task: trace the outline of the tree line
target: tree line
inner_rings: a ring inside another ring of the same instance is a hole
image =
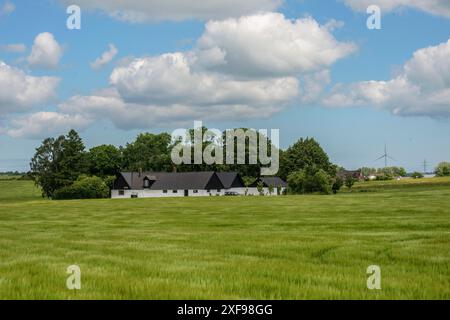
[[[65,134],[55,138],[46,138],[37,149],[30,163],[31,170],[29,175],[42,190],[43,197],[55,199],[92,198],[107,198],[118,173],[122,171],[137,171],[170,172],[175,170],[179,172],[206,171],[229,172],[238,172],[248,186],[259,177],[262,163],[249,164],[249,153],[248,142],[245,149],[247,164],[215,164],[183,164],[175,166],[172,162],[171,155],[172,149],[180,141],[173,141],[171,135],[167,133],[154,134],[150,133],[139,134],[134,141],[119,147],[112,145],[100,145],[87,150],[82,139],[74,129]],[[280,167],[277,176],[288,182],[290,194],[318,193],[327,194],[336,193],[345,185],[350,189],[356,181],[352,176],[343,177],[337,174],[342,169],[330,161],[328,156],[317,141],[313,138],[301,138],[286,150],[279,150],[280,158]],[[376,174],[381,177],[406,176],[406,172],[403,168],[392,167],[382,169],[362,168],[362,174],[367,177],[372,174]],[[438,175],[450,175],[450,163],[441,163],[437,169]],[[203,141],[203,149],[216,142],[213,138]],[[190,130],[189,134],[193,142],[194,130]],[[200,130],[207,131],[207,127]],[[250,129],[240,128],[245,131]]]
[[[172,141],[171,135],[167,133],[143,133],[138,135],[134,141],[119,147],[112,145],[100,145],[87,150],[81,137],[74,129],[66,134],[55,138],[46,138],[37,149],[30,163],[31,170],[30,174],[37,185],[41,188],[43,196],[54,199],[107,197],[112,183],[119,172],[124,171],[139,171],[170,172],[175,170],[179,172],[206,171],[231,172],[238,172],[243,178],[247,185],[258,178],[262,164],[220,164],[182,164],[175,167],[171,160],[171,151],[177,141]],[[328,156],[318,143],[312,138],[300,139],[286,150],[280,150],[280,168],[278,176],[294,185],[299,172],[303,172],[306,178],[301,178],[312,182],[305,183],[302,187],[293,189],[293,193],[318,192],[327,193],[337,189],[336,178],[337,166],[331,163]],[[211,139],[203,142],[203,149],[215,141]],[[246,147],[246,163],[248,163],[248,147]],[[193,138],[193,129],[189,132]]]

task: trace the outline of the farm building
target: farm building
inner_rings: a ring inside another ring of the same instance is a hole
[[[112,192],[112,198],[139,198],[160,197],[171,196],[169,197],[184,196],[198,196],[221,195],[224,191],[224,187],[220,180],[215,172],[189,172],[183,173],[173,172],[169,173],[165,172],[124,172],[119,174],[118,179],[114,182],[114,186]]]
[[[281,195],[285,192],[287,187],[287,183],[285,181],[278,177],[261,177],[258,179],[253,183],[249,186],[248,194],[253,195],[259,195],[258,189],[258,185],[261,184],[263,188],[263,193],[264,195]],[[271,194],[270,191],[270,187],[274,188],[274,192]]]
[[[216,173],[223,186],[225,190],[225,192],[234,192],[240,195],[245,195],[246,189],[246,188],[245,184],[240,175],[234,172],[218,172]]]
[[[343,169],[337,173],[337,176],[344,180],[349,177],[353,177],[356,181],[360,181],[364,180],[364,175],[362,174],[362,170],[357,170],[351,171]]]
[[[114,183],[111,193],[112,198],[139,198],[162,197],[213,196],[219,196],[228,194],[243,195],[258,195],[257,183],[247,188],[239,174],[227,172],[151,172],[121,172]],[[275,195],[278,185],[282,188],[286,188],[286,183],[278,178],[261,178],[256,181],[263,181],[267,182],[264,189],[264,194],[269,194],[269,184],[275,188]]]

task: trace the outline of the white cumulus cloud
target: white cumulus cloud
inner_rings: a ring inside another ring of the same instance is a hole
[[[353,9],[357,11],[365,12],[369,5],[376,5],[380,7],[383,11],[388,12],[400,8],[404,8],[408,7],[424,11],[432,14],[446,17],[450,18],[450,0],[345,0],[346,4]]]
[[[331,33],[332,25],[321,26],[312,18],[291,20],[278,13],[258,13],[250,16],[207,23],[204,33],[191,51],[167,53],[155,56],[146,56],[127,60],[113,70],[110,76],[110,87],[87,96],[74,96],[58,106],[57,114],[67,121],[79,116],[83,119],[108,119],[120,129],[143,129],[156,126],[182,124],[196,119],[209,120],[231,120],[269,117],[295,103],[309,103],[319,97],[330,81],[330,67],[337,61],[356,51],[355,44],[338,41]],[[94,65],[100,65],[111,57],[105,55]],[[16,131],[27,121],[16,122]],[[32,119],[37,122],[44,122],[41,116]],[[35,124],[35,131],[45,127]]]
[[[35,67],[51,69],[57,68],[63,53],[63,51],[61,47],[52,34],[48,32],[44,32],[36,36],[31,52],[31,53],[27,59],[30,66]]]
[[[112,44],[109,44],[109,50],[104,52],[101,56],[102,57],[97,58],[94,62],[91,63],[91,68],[95,69],[99,69],[105,65],[111,62],[117,54],[118,52],[117,48]]]
[[[372,106],[387,109],[395,114],[408,116],[412,115],[436,117],[450,117],[450,39],[446,42],[438,45],[425,48],[416,51],[411,59],[407,61],[396,76],[387,81],[367,81],[359,82],[348,85],[337,85],[328,96],[324,98],[324,104],[333,107],[358,106]]]
[[[137,103],[150,103],[164,105],[180,103],[199,106],[242,104],[264,105],[271,104],[281,104],[295,97],[298,93],[298,82],[296,78],[290,77],[263,79],[239,80],[226,75],[193,70],[186,55],[182,53],[175,53],[152,57],[136,59],[126,66],[117,68],[111,73],[111,83],[126,101]]]
[[[275,9],[281,5],[282,0],[248,0],[244,1],[238,0],[130,0],[124,1],[112,0],[78,0],[77,3],[80,7],[88,9],[96,9],[105,12],[113,18],[125,21],[138,23],[168,20],[177,21],[193,19],[207,20],[241,16],[241,15],[252,14],[261,11],[270,11]],[[59,0],[65,4],[72,4],[71,0]]]
[[[54,77],[37,77],[31,76],[19,69],[8,65],[1,61],[0,62],[0,115],[10,113],[14,113],[28,111],[34,106],[43,103],[56,96],[55,92],[60,80]]]
[[[40,112],[32,114],[13,119],[9,127],[6,131],[8,135],[14,138],[34,138],[38,139],[49,136],[66,132],[70,129],[83,130],[90,124],[92,120],[82,115],[70,115],[53,112]]]
[[[312,18],[292,20],[285,18],[283,14],[269,12],[239,18],[208,22],[206,28],[197,45],[198,64],[225,73],[250,77],[295,75],[319,71],[329,67],[339,60],[355,52],[357,48],[355,44],[337,41],[329,30],[333,29],[326,25],[322,26]]]

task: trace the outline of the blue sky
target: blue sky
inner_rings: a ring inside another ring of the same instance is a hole
[[[206,114],[225,108],[232,110],[232,104],[207,104],[199,109],[198,97],[185,97],[193,103],[179,112],[188,112],[183,118],[189,126],[193,120],[203,120],[206,126],[222,129],[234,127],[279,128],[282,147],[287,147],[301,137],[314,137],[321,143],[333,162],[351,169],[363,166],[382,166],[383,162],[373,162],[383,153],[384,143],[388,145],[389,152],[396,160],[390,164],[406,167],[409,171],[420,170],[425,157],[431,167],[444,160],[450,161],[450,102],[429,105],[437,95],[446,97],[450,84],[445,76],[423,63],[437,64],[436,59],[444,59],[443,71],[447,70],[450,59],[446,45],[450,37],[450,14],[435,15],[436,8],[410,7],[382,8],[382,30],[369,30],[366,26],[367,14],[351,4],[355,1],[336,1],[289,0],[269,10],[280,13],[287,26],[294,20],[312,18],[322,27],[332,20],[343,22],[341,26],[329,32],[338,43],[353,43],[355,50],[343,50],[342,56],[313,69],[297,65],[292,56],[293,72],[271,68],[272,75],[249,79],[248,73],[234,74],[236,69],[199,71],[204,76],[220,73],[219,79],[234,81],[271,81],[275,78],[297,79],[326,70],[330,78],[319,95],[307,101],[301,100],[305,89],[300,86],[301,94],[292,96],[292,90],[279,100],[269,101],[240,92],[234,104],[244,105],[244,114],[229,112],[213,117]],[[100,5],[85,8],[80,0],[82,15],[82,30],[70,30],[66,29],[66,6],[64,1],[0,1],[0,56],[0,60],[22,76],[33,77],[41,81],[42,77],[59,78],[59,83],[54,89],[54,96],[42,98],[37,104],[20,102],[20,107],[12,108],[5,103],[14,104],[14,98],[0,96],[0,144],[0,171],[13,170],[27,170],[29,160],[43,137],[65,133],[72,124],[79,130],[88,147],[103,144],[122,145],[133,140],[139,132],[171,131],[181,126],[174,106],[173,117],[158,115],[172,96],[159,97],[156,102],[151,95],[142,96],[142,92],[135,88],[126,87],[135,80],[128,76],[131,60],[178,52],[187,53],[199,49],[198,40],[205,33],[220,47],[222,41],[228,41],[222,48],[238,46],[237,55],[242,50],[261,50],[256,42],[255,48],[244,48],[224,38],[222,29],[212,35],[205,32],[206,20],[240,19],[241,14],[232,9],[229,17],[216,16],[215,12],[202,13],[204,17],[186,15],[173,21],[169,13],[163,11],[158,22],[153,16],[137,21],[124,21],[111,16],[113,9]],[[133,127],[133,119],[126,123],[111,118],[104,112],[86,114],[88,106],[71,101],[72,97],[91,97],[95,92],[112,86],[110,76],[116,68],[122,68],[114,85],[129,108],[138,108],[159,103],[157,108],[143,108],[143,116],[149,117],[148,125],[139,124]],[[57,65],[49,67],[29,59],[36,37],[43,32],[50,33],[61,50]],[[28,121],[15,121],[43,111],[58,114],[68,111],[60,106],[71,100],[67,127],[44,123],[31,133],[26,129],[34,118]],[[381,82],[406,78],[408,83],[419,86],[423,92],[416,97],[407,92],[397,96],[398,86]],[[114,58],[99,69],[93,69],[90,64],[107,51],[110,43],[119,51]],[[360,91],[359,85],[372,80],[369,88],[382,86],[386,97],[369,97]],[[266,5],[272,0],[261,0],[261,9],[254,0],[255,6],[241,16],[258,15],[260,10],[267,11]],[[76,127],[77,112],[91,120],[89,126]],[[333,42],[328,46],[313,42],[322,52],[335,50]],[[351,96],[351,101],[336,102],[336,93]],[[5,47],[12,44],[22,44],[25,48],[13,52]],[[411,61],[415,52],[429,47],[416,60]],[[160,61],[146,61],[153,68],[160,67]],[[435,89],[434,79],[442,79],[441,88]],[[1,13],[6,4],[13,5],[14,9]],[[280,110],[272,111],[278,102],[284,106]],[[2,80],[0,72],[0,84],[8,86],[7,80]],[[226,23],[219,23],[218,28],[227,28]],[[446,1],[442,1],[443,10],[448,8]],[[298,59],[305,59],[300,49]],[[257,65],[251,72],[261,72]],[[412,106],[408,97],[414,98]],[[172,84],[175,91],[179,84]]]

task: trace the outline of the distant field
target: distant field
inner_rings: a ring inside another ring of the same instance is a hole
[[[18,175],[12,175],[0,174],[0,180],[16,180],[20,178],[22,176]]]
[[[431,188],[450,187],[450,177],[437,177],[435,178],[411,179],[413,178],[399,180],[381,181],[360,182],[355,184],[354,188],[353,186],[354,191],[362,192],[367,191],[403,191],[406,189],[414,189],[415,191],[422,190],[426,190]]]
[[[0,299],[246,299],[450,299],[450,179],[426,179],[397,182],[357,184],[352,192],[331,196],[245,197],[71,201],[57,202],[43,199],[30,181],[0,181]],[[371,291],[366,288],[366,267],[376,264],[382,269],[382,291]],[[73,264],[80,265],[82,273],[82,289],[77,291],[66,290],[66,268]]]

